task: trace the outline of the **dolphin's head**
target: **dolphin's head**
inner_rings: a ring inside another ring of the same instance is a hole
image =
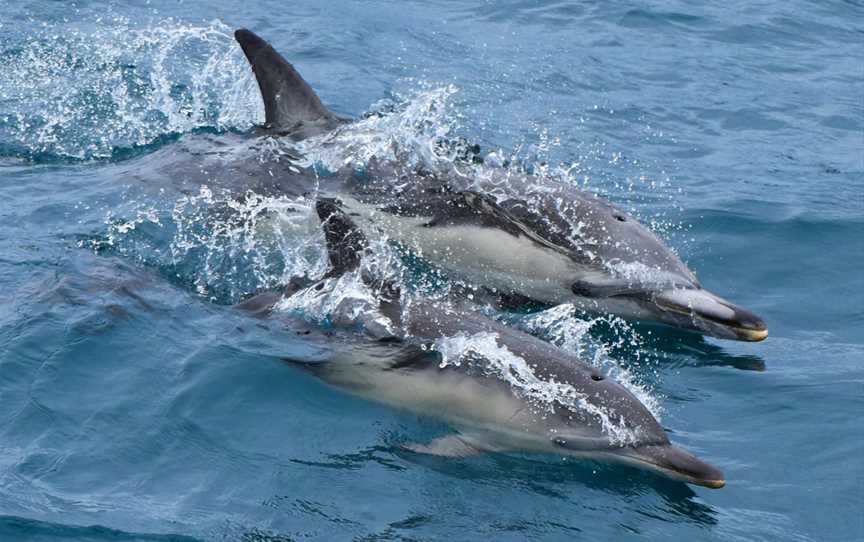
[[[576,368],[562,379],[572,385],[582,400],[572,408],[557,411],[549,433],[556,452],[577,457],[586,457],[623,463],[657,473],[669,478],[711,488],[722,488],[725,484],[724,476],[718,469],[672,444],[663,428],[645,405],[626,387],[592,368]]]
[[[724,476],[718,469],[672,444],[665,430],[644,403],[625,386],[592,367],[567,359],[567,355],[544,348],[535,347],[519,351],[522,356],[545,355],[544,363],[535,365],[541,376],[570,384],[579,400],[568,408],[557,410],[550,427],[551,440],[557,452],[575,456],[588,457],[624,463],[655,472],[669,478],[711,488],[722,488],[725,484]]]
[[[768,336],[767,326],[761,318],[749,311],[733,304],[701,288],[673,289],[659,291],[652,294],[644,302],[660,321],[679,327],[693,329],[715,337],[748,341],[762,341]]]
[[[673,250],[650,229],[625,211],[606,201],[573,188],[562,188],[560,192],[542,196],[535,203],[537,209],[533,210],[513,205],[509,209],[534,227],[535,231],[552,243],[570,252],[574,264],[569,269],[573,276],[562,276],[556,281],[554,294],[541,293],[536,299],[553,303],[572,302],[586,308],[598,307],[623,316],[652,320],[722,338],[750,341],[764,340],[768,333],[764,321],[752,313],[702,289],[696,276]]]

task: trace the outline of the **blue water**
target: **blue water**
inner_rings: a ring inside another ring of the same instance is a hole
[[[5,2],[0,25],[0,540],[827,540],[860,540],[864,534],[864,139],[864,6],[856,2],[689,3],[447,2],[230,2]],[[232,150],[264,115],[254,81],[230,32],[243,25],[263,35],[298,67],[332,110],[356,118],[373,109],[397,111],[353,142],[352,153],[394,141],[420,161],[436,136],[479,142],[488,164],[513,158],[537,169],[568,170],[565,177],[625,205],[667,238],[709,288],[765,317],[772,335],[761,344],[727,342],[651,326],[596,326],[578,340],[629,372],[677,442],[724,470],[729,485],[721,491],[690,487],[629,468],[544,457],[500,455],[454,460],[406,455],[398,445],[447,432],[439,423],[347,396],[278,361],[309,346],[274,324],[254,322],[229,306],[239,298],[320,264],[321,236],[280,237],[256,218],[262,208],[290,222],[284,201],[202,193],[172,164],[196,148]]]

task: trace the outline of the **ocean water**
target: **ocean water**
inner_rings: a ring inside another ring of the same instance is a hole
[[[289,2],[40,2],[5,1],[0,12],[0,540],[370,540],[645,540],[844,541],[864,538],[864,8],[859,2],[692,3],[688,2]],[[244,134],[264,118],[254,79],[231,35],[240,26],[259,32],[295,64],[334,112],[363,120],[331,142],[308,142],[303,152],[328,165],[394,151],[432,168],[453,158],[434,150],[440,140],[479,143],[486,164],[515,163],[602,194],[637,214],[677,249],[706,286],[765,317],[772,334],[763,343],[745,344],[555,310],[522,318],[521,325],[620,376],[661,418],[673,440],[724,470],[728,485],[720,491],[691,487],[626,467],[526,455],[490,455],[458,460],[416,456],[399,448],[449,431],[438,422],[348,396],[279,361],[284,356],[315,356],[315,347],[271,322],[253,321],[230,306],[250,293],[282,283],[295,272],[323,270],[323,244],[308,201],[234,190],[215,162],[192,172],[185,161],[285,151],[284,146],[253,150]]]

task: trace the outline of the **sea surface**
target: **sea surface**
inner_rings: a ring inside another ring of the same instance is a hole
[[[406,1],[209,1],[69,2],[5,0],[0,8],[0,540],[491,541],[543,540],[850,541],[864,538],[864,7],[853,1],[674,2]],[[407,454],[400,445],[449,432],[442,423],[345,395],[279,360],[313,349],[277,323],[253,320],[231,306],[256,291],[283,284],[296,272],[322,272],[324,248],[309,202],[249,193],[217,177],[218,165],[191,175],[185,157],[251,153],[247,133],[264,118],[256,83],[231,33],[240,26],[255,30],[292,61],[333,111],[361,121],[328,143],[308,142],[302,152],[319,164],[357,163],[391,152],[431,168],[460,159],[440,150],[455,141],[481,145],[477,175],[496,167],[519,167],[602,194],[639,216],[683,256],[705,286],[765,317],[772,334],[762,343],[740,343],[563,310],[518,316],[523,326],[617,374],[658,414],[674,441],[724,470],[728,485],[719,491],[692,487],[627,467],[520,454],[448,459]]]

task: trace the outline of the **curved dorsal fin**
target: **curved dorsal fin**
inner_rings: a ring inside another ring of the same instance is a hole
[[[268,43],[254,33],[246,29],[239,29],[234,34],[254,72],[261,92],[265,108],[265,120],[267,127],[287,130],[304,123],[314,123],[335,124],[339,119],[323,105],[320,99],[292,65],[288,62]]]
[[[319,198],[315,205],[326,239],[330,269],[325,277],[338,277],[344,273],[356,270],[360,265],[361,260],[369,245],[366,236],[344,211],[339,206],[338,200],[327,198]],[[379,310],[397,327],[402,326],[401,291],[398,284],[388,280],[364,275],[363,279],[365,283],[376,291],[380,303]]]

